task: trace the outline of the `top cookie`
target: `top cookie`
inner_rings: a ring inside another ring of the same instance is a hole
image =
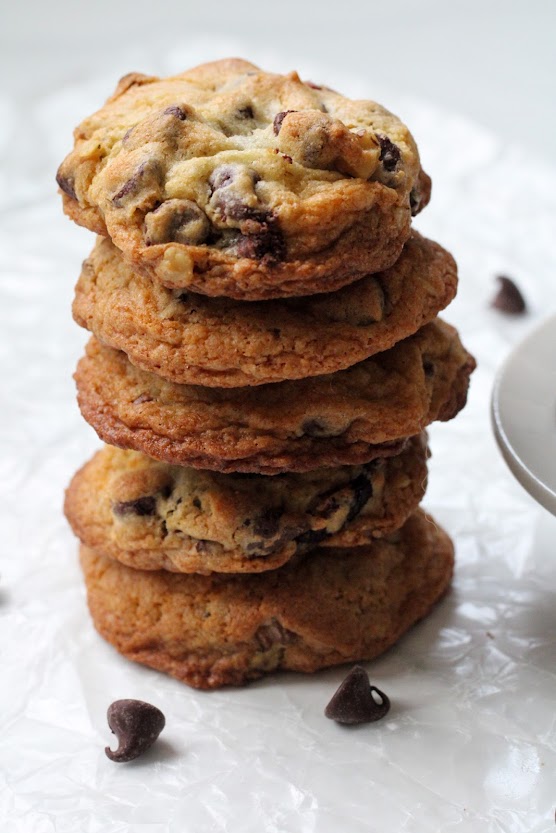
[[[79,223],[112,240],[129,261],[170,288],[187,288],[201,293],[253,300],[311,294],[340,288],[360,276],[387,268],[396,260],[409,233],[411,215],[427,204],[431,182],[421,170],[417,148],[408,129],[394,116],[375,102],[350,100],[329,89],[302,82],[295,72],[285,76],[266,73],[246,61],[231,59],[206,64],[167,80],[136,74],[124,77],[107,103],[75,130],[75,147],[61,165],[57,176],[67,214]]]

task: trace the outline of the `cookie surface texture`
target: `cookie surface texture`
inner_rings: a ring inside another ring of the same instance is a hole
[[[126,353],[133,365],[180,384],[198,384],[213,387],[239,387],[325,374],[341,370],[394,345],[434,318],[454,297],[457,286],[457,270],[453,258],[438,245],[413,232],[396,264],[386,271],[365,277],[336,292],[295,299],[245,303],[222,298],[210,298],[182,290],[169,290],[129,267],[110,240],[99,238],[89,258],[85,262],[76,289],[73,311],[76,321],[104,343]]]
[[[209,63],[167,79],[134,74],[125,77],[105,105],[76,128],[74,148],[61,165],[57,177],[67,215],[82,225],[112,240],[128,261],[169,287],[189,289],[204,294],[254,300],[331,291],[367,274],[393,265],[410,233],[410,218],[429,200],[430,180],[421,169],[416,143],[401,121],[374,101],[353,101],[327,88],[302,82],[294,71],[288,75],[269,74],[244,61],[232,59]]]
[[[277,568],[295,556],[319,545],[355,547],[400,528],[422,499],[426,484],[426,436],[413,437],[401,454],[362,466],[322,469],[302,475],[289,474],[273,477],[258,475],[227,475],[159,463],[141,454],[107,446],[75,475],[67,493],[65,511],[74,531],[84,544],[137,569],[165,569],[178,572],[258,572]]]
[[[97,631],[124,656],[169,674],[195,687],[208,689],[228,685],[240,685],[279,669],[308,672],[343,663],[372,659],[394,644],[408,628],[428,613],[449,586],[453,567],[453,546],[448,536],[421,512],[417,512],[397,533],[360,548],[319,550],[278,570],[250,576],[204,576],[134,570],[83,546],[81,558],[91,614]]]
[[[78,400],[83,415],[107,444],[139,451],[165,462],[227,472],[276,474],[288,471],[304,472],[323,467],[358,464],[400,452],[406,439],[421,432],[431,421],[452,419],[465,404],[470,374],[475,362],[462,345],[454,328],[437,319],[389,350],[336,374],[254,387],[225,389],[173,384],[133,366],[124,354],[91,340],[76,372]]]

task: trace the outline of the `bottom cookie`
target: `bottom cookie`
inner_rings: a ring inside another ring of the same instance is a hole
[[[280,569],[256,575],[188,575],[134,570],[82,546],[81,557],[91,614],[97,631],[124,656],[167,673],[196,688],[211,689],[226,685],[240,685],[279,669],[308,672],[343,663],[370,660],[394,644],[415,622],[424,617],[449,586],[453,568],[453,546],[447,534],[419,510],[396,533],[365,546],[349,549],[318,549]]]

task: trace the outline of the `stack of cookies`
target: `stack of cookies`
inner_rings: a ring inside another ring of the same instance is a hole
[[[411,217],[427,204],[431,188],[409,130],[394,116],[372,101],[351,101],[329,89],[289,76],[270,75],[241,60],[222,60],[165,80],[136,74],[126,76],[104,107],[77,127],[74,148],[57,172],[66,214],[100,236],[78,279],[74,319],[93,334],[76,374],[80,411],[107,445],[75,475],[66,495],[66,515],[82,543],[81,558],[94,625],[121,653],[203,689],[243,683],[279,668],[310,672],[333,664],[370,659],[390,646],[444,594],[452,575],[453,549],[449,537],[418,508],[427,480],[427,424],[453,418],[464,405],[473,362],[454,329],[436,317],[456,295],[457,271],[451,255],[411,229]]]

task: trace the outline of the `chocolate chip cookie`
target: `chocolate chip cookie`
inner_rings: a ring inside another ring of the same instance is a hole
[[[323,467],[360,464],[399,452],[406,438],[421,432],[432,420],[448,420],[455,416],[466,402],[469,377],[476,363],[462,345],[455,329],[437,319],[394,347],[336,374],[253,387],[227,389],[177,385],[134,367],[124,354],[91,339],[75,373],[81,413],[106,443],[139,451],[165,462],[225,472],[234,471],[273,474],[289,471],[301,472]]]
[[[396,264],[386,271],[366,277],[333,293],[300,298],[248,303],[221,298],[210,298],[181,290],[170,290],[131,269],[110,241],[99,238],[91,256],[85,262],[77,285],[73,310],[76,321],[103,342],[126,353],[132,364],[175,382],[221,387],[240,387],[329,373],[345,368],[390,347],[435,317],[455,297],[458,273],[453,258],[438,245],[413,232]]]
[[[255,575],[182,575],[163,571],[149,572],[132,569],[83,546],[81,558],[92,619],[99,633],[126,657],[169,674],[194,687],[208,689],[228,685],[240,685],[279,669],[308,672],[343,663],[372,659],[394,644],[412,625],[428,613],[449,586],[453,567],[453,546],[447,534],[419,511],[398,532],[362,547],[350,549],[319,549],[279,569]]]
[[[415,436],[400,455],[359,466],[323,469],[304,474],[288,474],[269,477],[262,475],[221,474],[160,463],[139,453],[106,446],[74,476],[66,495],[65,511],[72,528],[84,544],[137,569],[165,569],[178,572],[259,572],[280,567],[296,554],[326,543],[330,546],[357,546],[399,528],[417,507],[424,494],[426,483],[426,437]]]
[[[423,208],[430,196],[430,179],[422,172],[415,140],[399,119],[372,101],[352,101],[328,88],[301,81],[295,72],[284,76],[266,73],[248,62],[233,59],[209,63],[167,79],[135,74],[124,77],[106,104],[76,128],[74,148],[61,165],[57,177],[66,213],[79,224],[110,238],[131,263],[170,288],[182,288],[209,295],[252,300],[304,295],[335,290],[366,274],[383,270],[394,263],[409,235],[411,214]]]

